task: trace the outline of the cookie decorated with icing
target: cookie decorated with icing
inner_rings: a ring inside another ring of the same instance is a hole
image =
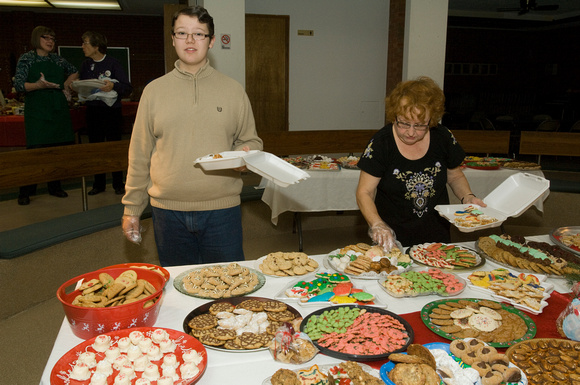
[[[371,294],[366,292],[360,292],[356,293],[352,293],[351,296],[352,297],[357,301],[365,302],[369,302],[373,300],[374,300],[375,297]]]
[[[348,296],[353,288],[353,284],[350,282],[344,282],[336,285],[333,289],[333,293],[337,296]]]
[[[347,276],[342,274],[336,273],[332,273],[323,272],[315,274],[318,279],[319,278],[325,279],[332,283],[349,282],[350,280],[351,279]]]
[[[358,301],[354,298],[350,296],[335,296],[329,301],[336,304],[343,304],[354,303]]]

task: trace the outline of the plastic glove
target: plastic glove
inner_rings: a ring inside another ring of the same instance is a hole
[[[382,247],[386,252],[390,252],[395,245],[395,239],[396,239],[394,231],[384,222],[379,222],[371,227],[369,230],[369,235],[373,242]]]
[[[123,215],[122,220],[122,228],[125,236],[129,241],[133,243],[140,244],[142,238],[141,234],[142,230],[140,223],[140,218],[137,216]]]

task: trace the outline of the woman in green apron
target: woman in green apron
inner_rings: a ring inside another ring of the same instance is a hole
[[[76,68],[63,58],[52,52],[56,45],[55,34],[52,29],[42,26],[37,26],[32,33],[31,42],[33,49],[20,57],[17,65],[14,84],[17,91],[25,93],[25,113],[24,111],[27,149],[74,144],[74,136],[67,98],[70,84],[79,77]],[[30,203],[30,196],[36,192],[36,185],[29,185],[20,188],[18,204],[25,205]],[[48,183],[48,191],[50,195],[63,198],[69,195],[62,190],[60,181],[53,181]]]

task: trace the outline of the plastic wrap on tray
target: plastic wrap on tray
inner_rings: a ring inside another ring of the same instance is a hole
[[[386,304],[382,302],[372,294],[365,287],[353,284],[348,276],[337,273],[331,273],[321,272],[314,275],[305,276],[298,280],[292,282],[278,293],[275,297],[277,300],[298,302],[302,306],[327,306],[347,304],[358,304],[381,308],[387,308]]]
[[[499,268],[489,271],[475,271],[471,273],[460,274],[460,277],[464,278],[472,289],[488,294],[500,301],[509,303],[516,308],[538,315],[548,305],[547,301],[554,289],[554,285],[545,281],[546,275],[519,273],[513,272],[503,268]]]
[[[463,292],[467,284],[464,279],[454,274],[445,272],[435,268],[431,268],[427,270],[417,271],[408,271],[401,274],[391,275],[379,281],[381,288],[390,295],[397,298],[422,296],[423,295],[455,296]]]
[[[377,280],[386,277],[391,274],[399,274],[412,268],[412,262],[409,256],[402,252],[403,248],[398,242],[396,246],[390,253],[380,256],[370,256],[371,263],[375,262],[382,266],[377,266],[378,270],[371,270],[357,274],[350,273],[348,269],[350,262],[355,260],[359,257],[369,254],[355,249],[348,249],[348,246],[342,249],[337,249],[329,253],[324,262],[325,267],[346,275],[352,278]]]
[[[285,363],[298,364],[302,364],[311,360],[319,352],[318,348],[316,348],[307,334],[300,332],[296,332],[293,326],[289,323],[284,323],[278,330],[268,346],[268,348],[274,360]]]

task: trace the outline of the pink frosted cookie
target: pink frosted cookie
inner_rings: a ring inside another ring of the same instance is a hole
[[[348,296],[353,288],[353,284],[350,282],[344,282],[336,285],[333,289],[333,293],[337,296]]]

